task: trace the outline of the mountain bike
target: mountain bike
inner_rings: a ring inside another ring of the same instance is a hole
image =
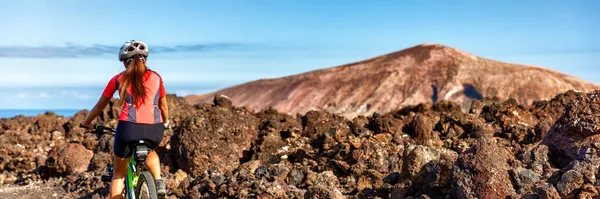
[[[143,140],[138,140],[137,142],[131,143],[135,149],[132,157],[129,162],[128,169],[125,181],[125,198],[132,199],[142,198],[147,199],[156,199],[158,198],[155,180],[150,172],[146,169],[144,164],[149,152],[147,141]],[[93,133],[102,134],[108,131],[115,133],[117,131],[112,128],[99,125],[93,125]],[[108,165],[105,170],[109,175],[103,175],[100,179],[104,182],[112,182],[113,165]],[[85,126],[80,125],[79,127],[86,128]]]

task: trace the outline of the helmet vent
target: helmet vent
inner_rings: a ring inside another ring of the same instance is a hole
[[[121,47],[119,55],[119,59],[120,61],[124,61],[131,57],[135,56],[136,55],[140,55],[144,58],[148,56],[148,46],[144,43],[140,41],[132,40],[125,42]]]

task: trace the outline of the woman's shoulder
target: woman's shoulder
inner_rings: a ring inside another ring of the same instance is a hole
[[[126,71],[122,71],[112,76],[111,79],[112,79],[115,80],[113,79],[121,78],[125,72]]]
[[[154,70],[148,69],[149,72],[151,72],[151,74],[155,74],[157,76],[162,79],[161,75],[156,71]]]

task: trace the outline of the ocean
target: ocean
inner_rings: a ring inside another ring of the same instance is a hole
[[[81,110],[77,109],[58,109],[54,110],[36,109],[0,109],[0,118],[10,118],[14,117],[18,115],[31,116],[36,116],[40,114],[43,114],[49,111],[53,112],[58,115],[62,115],[64,117],[70,117],[74,115],[79,111]]]

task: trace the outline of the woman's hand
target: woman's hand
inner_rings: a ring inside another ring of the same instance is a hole
[[[89,130],[89,129],[93,129],[93,125],[92,127],[91,123],[84,121],[83,120],[80,124],[80,126],[82,126]]]
[[[163,123],[163,124],[165,128],[166,129],[170,129],[170,122],[168,119],[167,121]]]
[[[93,129],[93,127],[91,124],[91,123],[100,113],[106,106],[109,103],[110,99],[103,96],[102,95],[96,104],[92,109],[88,115],[86,117],[80,124],[88,129]]]

